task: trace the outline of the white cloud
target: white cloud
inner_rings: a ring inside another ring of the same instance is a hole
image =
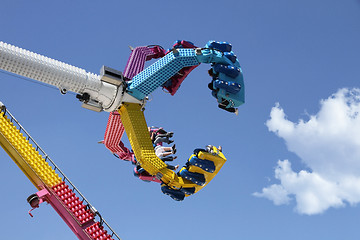
[[[296,210],[303,214],[314,214],[321,213],[331,207],[341,207],[349,203],[353,205],[360,203],[360,89],[341,89],[336,93],[322,101],[320,111],[315,115],[309,116],[309,121],[300,120],[296,123],[287,119],[283,109],[277,104],[271,111],[270,118],[266,124],[269,130],[284,139],[289,151],[293,152],[299,156],[310,171],[303,170],[297,173],[292,170],[289,160],[279,161],[275,170],[275,178],[281,182],[264,188],[261,193],[254,193],[255,196],[268,198],[277,205],[289,203],[291,199],[296,199]]]

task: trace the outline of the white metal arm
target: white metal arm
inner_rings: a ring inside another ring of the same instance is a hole
[[[83,69],[52,59],[12,45],[0,42],[0,69],[51,85],[57,87],[64,94],[68,91],[74,92],[80,94],[88,94],[90,100],[85,103],[89,106],[94,106],[93,110],[97,109],[111,112],[119,108],[124,96],[122,84],[117,85],[101,80],[102,76],[88,72]]]

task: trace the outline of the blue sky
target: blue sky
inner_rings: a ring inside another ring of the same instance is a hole
[[[174,97],[157,90],[146,107],[145,116],[149,125],[157,125],[173,131],[178,151],[177,163],[183,164],[194,149],[208,144],[222,145],[228,162],[210,184],[196,194],[178,203],[161,193],[159,185],[140,181],[132,176],[132,166],[113,157],[109,151],[96,142],[103,138],[108,114],[92,112],[81,108],[73,94],[62,95],[56,90],[5,74],[0,72],[0,99],[87,198],[101,213],[122,239],[210,239],[359,239],[358,221],[360,196],[359,135],[359,110],[360,2],[355,0],[341,1],[232,0],[216,1],[64,1],[60,3],[45,1],[12,1],[2,0],[1,4],[0,25],[0,40],[96,73],[103,64],[122,71],[130,53],[128,46],[159,44],[168,49],[176,39],[187,39],[202,47],[208,40],[229,41],[242,66],[246,87],[246,102],[239,110],[239,117],[219,109],[207,86],[210,79],[207,73],[208,66],[203,64],[190,74]],[[28,217],[29,206],[25,199],[36,190],[2,149],[0,155],[0,182],[2,213],[0,221],[3,239],[77,239],[48,204],[34,211],[35,218]]]

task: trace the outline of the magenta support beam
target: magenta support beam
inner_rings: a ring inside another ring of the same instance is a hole
[[[137,47],[133,49],[131,54],[128,60],[127,64],[123,73],[124,77],[130,80],[144,69],[145,63],[145,62],[154,58],[156,58],[163,57],[165,54],[165,50],[158,46],[149,47],[143,46],[141,47]]]
[[[66,208],[62,203],[62,202],[57,199],[52,193],[49,198],[49,202],[50,204],[69,227],[80,240],[92,240],[92,238],[87,235],[84,230],[88,227],[96,223],[94,220],[88,221],[86,224],[80,225],[79,224],[75,218]]]
[[[85,232],[86,228],[87,228],[95,224],[96,223],[94,219],[91,219],[83,224],[80,224],[79,222],[73,214],[64,204],[57,194],[52,190],[50,190],[46,188],[45,188],[36,193],[36,194],[40,199],[40,200],[39,204],[45,201],[49,203],[55,210],[68,226],[80,240],[94,240]]]

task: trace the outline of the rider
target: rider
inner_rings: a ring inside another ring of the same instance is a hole
[[[175,141],[169,139],[173,136],[173,132],[168,132],[166,131],[162,128],[148,127],[148,129],[150,133],[151,139],[154,146],[160,145],[164,142],[168,144],[170,144],[174,142]]]

